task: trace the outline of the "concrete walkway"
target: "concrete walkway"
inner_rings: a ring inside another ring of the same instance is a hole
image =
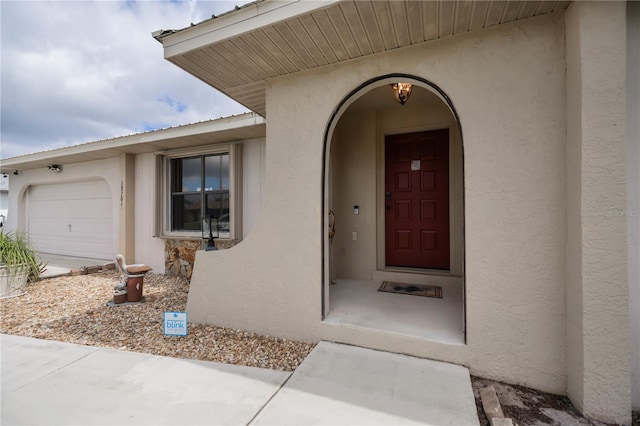
[[[413,424],[444,425],[479,425],[469,370],[461,366],[351,346],[321,341],[294,373],[291,378],[254,420],[253,424],[301,425],[305,424],[320,425],[390,425]]]
[[[107,263],[113,263],[116,259],[103,259],[87,258],[67,256],[43,253],[37,253],[42,263],[46,264],[46,270],[41,274],[41,278],[52,278],[60,276],[65,276],[70,274],[72,270],[77,270],[83,267],[87,267],[99,265],[103,265]]]
[[[294,373],[134,353],[5,335],[0,336],[1,356],[1,424],[63,424],[67,425],[128,424],[385,424],[478,425],[478,420],[468,370],[459,366],[332,343],[321,342]]]

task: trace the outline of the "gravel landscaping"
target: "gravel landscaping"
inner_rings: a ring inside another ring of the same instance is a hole
[[[289,371],[293,371],[315,346],[310,344],[208,325],[188,324],[188,336],[164,336],[163,331],[163,315],[165,311],[185,311],[189,286],[186,280],[157,274],[147,274],[144,279],[143,300],[135,304],[108,306],[107,303],[113,300],[113,287],[119,280],[119,274],[113,271],[103,271],[92,274],[47,279],[27,285],[27,295],[0,300],[0,332],[10,334],[86,345],[175,357],[195,359]]]
[[[478,377],[472,376],[472,385],[481,426],[492,426],[483,409],[479,391],[485,387],[493,385],[505,417],[512,419],[514,424],[520,426],[542,426],[551,425],[555,426],[574,425],[609,426],[605,423],[582,416],[566,396],[556,395],[547,393],[522,386],[514,385]],[[635,426],[639,423],[631,423]]]
[[[203,360],[289,371],[293,371],[313,349],[314,345],[209,325],[189,324],[188,336],[164,336],[163,331],[163,315],[165,311],[185,311],[189,285],[185,279],[149,273],[144,278],[143,299],[140,303],[112,306],[107,305],[113,300],[113,287],[119,280],[119,274],[114,271],[104,270],[93,274],[46,279],[28,285],[26,295],[0,300],[0,333],[30,337],[173,357]],[[511,417],[517,425],[526,426],[578,424],[603,426],[602,423],[581,416],[566,397],[548,394],[531,389],[471,376],[481,426],[490,424],[484,413],[479,396],[479,389],[486,386],[494,386],[507,417]],[[634,413],[633,425],[640,425],[640,414]]]

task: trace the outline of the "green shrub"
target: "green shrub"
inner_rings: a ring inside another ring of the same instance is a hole
[[[23,268],[27,269],[29,281],[35,281],[39,280],[42,267],[36,251],[29,242],[25,234],[10,232],[8,233],[0,232],[0,266],[8,268],[9,273],[13,273]]]

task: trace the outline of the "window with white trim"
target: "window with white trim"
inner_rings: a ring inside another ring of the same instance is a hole
[[[198,151],[177,151],[165,154],[166,203],[163,235],[169,237],[201,238],[203,220],[207,218],[217,219],[220,238],[233,238],[236,233],[241,231],[236,216],[241,215],[240,206],[235,205],[240,194],[234,194],[241,183],[240,166],[233,163],[238,158],[242,158],[239,145],[226,145]]]
[[[170,169],[171,173],[171,231],[201,231],[203,217],[217,219],[219,231],[228,233],[229,229],[229,153],[224,153],[171,159]]]

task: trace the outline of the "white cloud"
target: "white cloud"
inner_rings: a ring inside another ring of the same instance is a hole
[[[150,34],[158,29],[179,29],[233,9],[235,5],[247,2],[212,1],[70,2],[41,2],[1,1],[0,5],[1,53],[1,122],[0,157],[5,158],[32,152],[214,118],[244,112],[245,108],[163,59],[163,48]]]

